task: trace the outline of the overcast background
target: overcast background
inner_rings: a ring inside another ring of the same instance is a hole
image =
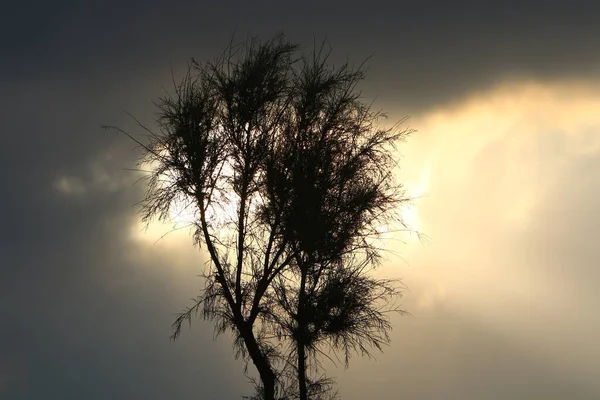
[[[117,125],[133,133],[139,132],[124,110],[151,124],[154,110],[151,103],[170,85],[171,68],[180,74],[189,58],[209,59],[225,47],[234,32],[241,40],[248,34],[268,37],[281,31],[310,49],[314,39],[329,38],[336,60],[360,62],[372,54],[362,93],[390,114],[390,123],[410,114],[407,125],[418,130],[401,148],[403,169],[399,174],[411,195],[422,197],[405,214],[410,223],[429,237],[425,242],[404,234],[387,244],[392,253],[381,274],[402,277],[408,288],[402,304],[413,316],[394,319],[393,344],[374,360],[352,359],[350,369],[331,370],[344,399],[600,399],[600,315],[598,230],[600,189],[600,4],[567,2],[441,2],[183,1],[173,4],[152,0],[143,2],[4,2],[0,14],[0,178],[2,182],[0,244],[0,397],[8,399],[232,399],[251,392],[226,336],[213,341],[212,326],[199,320],[174,343],[169,341],[171,321],[202,284],[198,277],[205,260],[182,231],[155,242],[169,227],[155,226],[143,233],[134,205],[143,196],[144,185],[133,185],[138,176],[124,169],[134,167],[138,153],[125,137],[99,129],[103,125]]]

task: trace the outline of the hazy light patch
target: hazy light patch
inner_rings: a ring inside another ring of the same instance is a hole
[[[421,168],[420,174],[416,170],[410,180],[401,182],[405,185],[406,191],[405,196],[410,200],[402,205],[400,210],[403,222],[407,229],[402,236],[409,242],[414,242],[419,241],[419,236],[422,231],[422,227],[420,215],[419,204],[420,200],[428,194],[431,176],[431,161],[427,158]]]
[[[133,237],[144,242],[158,243],[169,237],[167,246],[172,247],[185,237],[187,246],[191,243],[192,237],[200,220],[200,214],[196,200],[183,195],[174,198],[170,206],[167,221],[154,220],[147,224],[139,222],[132,229]],[[214,193],[214,198],[206,210],[206,218],[209,224],[218,232],[223,233],[235,221],[239,200],[236,194]],[[176,178],[173,172],[166,172],[158,179],[161,185],[172,185]],[[146,171],[153,171],[159,166],[155,162],[143,164],[142,169]],[[234,172],[230,167],[222,168],[224,179],[230,179]]]
[[[197,221],[198,217],[196,212],[197,208],[193,202],[189,201],[176,201],[173,205],[170,211],[170,218],[172,223],[177,227],[183,227],[190,226]]]
[[[421,231],[430,236],[442,225],[462,219],[461,230],[484,219],[505,220],[508,229],[514,228],[515,224],[526,225],[532,209],[543,200],[541,196],[552,174],[562,167],[566,157],[594,153],[600,146],[597,133],[600,126],[600,91],[587,87],[544,86],[532,83],[504,85],[486,95],[480,94],[448,109],[444,109],[416,118],[412,124],[420,128],[401,149],[405,157],[400,178],[406,185],[411,195],[421,195],[417,213]],[[414,213],[407,218],[414,219]]]
[[[77,196],[88,195],[94,191],[107,192],[113,192],[131,187],[137,177],[130,171],[126,171],[120,166],[115,164],[114,155],[111,151],[106,151],[88,162],[87,166],[80,172],[76,174],[64,174],[57,177],[53,182],[53,187],[62,194],[68,196]]]
[[[600,335],[600,320],[596,311],[600,297],[589,283],[591,277],[600,276],[596,265],[600,252],[590,242],[597,211],[594,205],[600,197],[600,85],[595,83],[579,84],[547,84],[520,82],[500,85],[492,91],[476,94],[460,103],[413,118],[411,124],[419,129],[399,150],[404,156],[400,178],[410,193],[423,192],[416,205],[406,216],[429,238],[426,242],[408,241],[393,247],[409,265],[392,258],[385,269],[386,273],[401,276],[410,289],[405,294],[404,307],[414,315],[410,319],[398,318],[395,329],[401,333],[406,325],[412,339],[429,335],[431,326],[421,326],[415,321],[460,316],[462,323],[475,323],[521,351],[523,357],[536,362],[568,380],[600,392],[600,388],[594,380],[595,371],[600,370],[600,351],[593,338]],[[431,349],[416,350],[403,343],[393,345],[391,358],[409,352],[411,359],[425,356]],[[459,335],[446,345],[455,348],[471,346]],[[476,361],[483,368],[493,368],[495,362],[482,354]],[[441,330],[435,334],[439,341],[448,336]],[[483,378],[492,382],[501,379],[491,374]],[[399,371],[414,378],[419,372]],[[460,364],[449,355],[444,362]],[[467,328],[458,324],[459,331]]]
[[[65,195],[74,196],[78,196],[83,194],[86,190],[85,186],[83,182],[80,178],[67,176],[62,176],[55,180],[54,185],[55,189]]]
[[[179,242],[186,239],[185,245],[191,245],[192,238],[191,238],[193,227],[181,224],[170,222],[153,221],[147,224],[142,222],[138,219],[130,227],[130,237],[135,241],[148,244],[155,244],[160,247],[173,248],[180,247]]]

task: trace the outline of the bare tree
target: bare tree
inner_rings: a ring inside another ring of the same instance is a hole
[[[159,99],[159,133],[147,129],[149,144],[141,144],[145,152],[143,163],[151,166],[142,217],[147,223],[153,219],[168,220],[172,206],[184,204],[194,210],[195,243],[206,248],[210,260],[205,275],[205,287],[192,305],[179,315],[173,325],[173,340],[197,312],[214,323],[216,333],[233,332],[236,354],[253,363],[259,375],[258,398],[269,400],[288,397],[319,398],[330,385],[328,380],[312,381],[307,376],[308,364],[316,366],[324,345],[343,351],[346,362],[352,350],[364,354],[387,343],[390,324],[386,311],[393,309],[386,304],[400,293],[394,283],[369,277],[368,270],[377,265],[380,255],[377,239],[384,223],[401,221],[395,210],[404,199],[401,187],[395,183],[392,170],[395,165],[392,149],[409,131],[376,127],[381,115],[362,103],[356,85],[365,77],[361,68],[353,69],[346,65],[336,69],[327,62],[329,53],[317,48],[310,57],[295,58],[299,47],[279,36],[265,42],[252,39],[241,45],[231,45],[214,61],[203,63],[193,61],[185,77],[175,87],[175,94]]]

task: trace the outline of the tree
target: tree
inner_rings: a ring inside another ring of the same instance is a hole
[[[386,302],[400,293],[393,282],[374,279],[367,274],[380,258],[377,239],[385,222],[401,222],[395,207],[404,200],[402,189],[394,180],[392,148],[410,132],[396,128],[382,129],[376,126],[381,115],[362,103],[356,85],[365,77],[362,68],[353,69],[347,64],[337,69],[330,66],[323,46],[308,57],[297,58],[298,46],[279,36],[264,43],[254,38],[241,45],[231,45],[214,61],[203,63],[192,60],[186,76],[175,87],[175,94],[159,99],[159,132],[147,129],[149,144],[142,144],[145,153],[143,162],[151,166],[142,212],[142,221],[168,220],[173,205],[184,203],[194,211],[194,241],[208,250],[209,262],[201,295],[173,322],[175,340],[183,327],[200,310],[204,318],[214,322],[216,333],[233,332],[236,355],[254,363],[260,379],[258,397],[269,400],[281,397],[317,398],[318,388],[326,388],[328,381],[312,381],[307,375],[309,364],[317,366],[320,347],[328,345],[343,351],[347,363],[351,350],[368,355],[369,346],[379,348],[388,341],[389,322]]]

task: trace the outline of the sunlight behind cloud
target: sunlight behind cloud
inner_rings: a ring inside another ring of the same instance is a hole
[[[405,185],[408,187],[407,197],[411,199],[410,203],[406,203],[401,211],[403,220],[410,231],[408,236],[410,241],[416,241],[419,239],[418,234],[422,233],[422,229],[419,211],[419,202],[422,198],[427,196],[429,188],[431,176],[431,162],[428,158],[424,164],[421,174],[413,184],[409,183]]]
[[[600,333],[600,322],[593,316],[599,296],[586,287],[599,255],[593,246],[580,249],[592,233],[582,223],[581,212],[593,218],[595,211],[576,204],[593,204],[592,198],[600,193],[600,184],[590,176],[600,177],[600,85],[562,84],[544,84],[532,82],[516,82],[502,85],[486,93],[476,94],[460,103],[415,118],[412,123],[420,128],[401,149],[405,157],[401,179],[412,191],[427,192],[418,202],[417,210],[405,214],[428,238],[427,242],[409,242],[396,247],[411,266],[402,269],[403,281],[416,290],[405,294],[414,314],[432,312],[434,305],[443,303],[449,311],[481,321],[489,329],[527,348],[560,371],[568,369],[579,371],[583,381],[591,382],[589,365],[599,366],[600,354],[581,342],[581,331]]]

